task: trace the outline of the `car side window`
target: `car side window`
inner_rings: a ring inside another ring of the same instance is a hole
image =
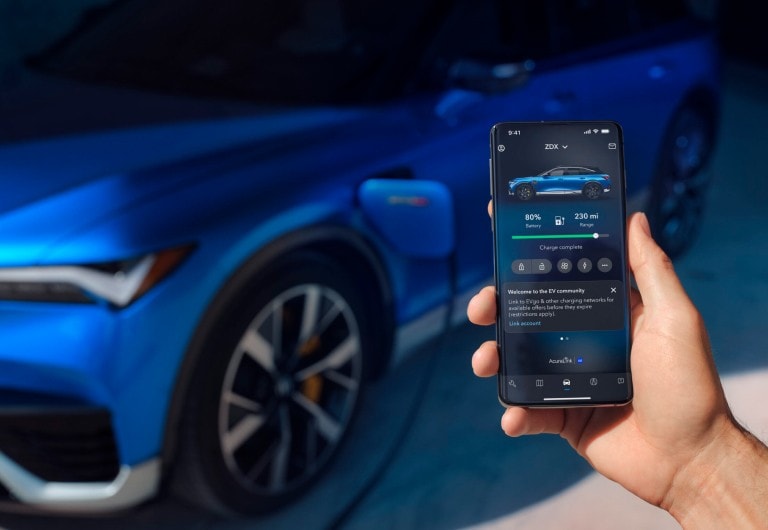
[[[549,11],[551,17],[550,24],[550,54],[565,54],[599,46],[614,41],[629,39],[636,35],[685,18],[691,15],[684,0],[565,0],[556,2],[546,2],[552,6]]]
[[[511,63],[522,62],[542,53],[549,47],[547,6],[545,2],[510,0],[458,0],[447,17],[427,55],[432,68],[445,69],[458,60],[473,60],[490,63]]]
[[[519,63],[530,60],[538,61],[599,46],[614,41],[631,38],[635,35],[687,17],[691,14],[684,0],[458,0],[438,33],[431,51],[427,55],[433,67],[445,69],[458,60],[474,60],[499,63]]]

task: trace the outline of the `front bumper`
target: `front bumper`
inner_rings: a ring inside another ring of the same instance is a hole
[[[5,498],[0,501],[0,507],[17,507],[20,503],[31,508],[55,512],[90,513],[111,512],[136,505],[154,496],[157,492],[160,479],[160,459],[153,459],[135,466],[122,466],[117,476],[112,481],[84,483],[47,482],[30,473],[0,453],[0,481],[5,491]]]
[[[31,303],[12,301],[0,301],[0,328],[3,341],[0,345],[0,511],[21,511],[38,510],[81,513],[113,511],[129,507],[152,497],[159,489],[161,477],[161,458],[168,408],[179,363],[190,333],[194,304],[168,287],[187,287],[168,282],[125,309],[117,310],[102,304]]]
[[[131,506],[148,499],[156,494],[160,481],[161,467],[159,459],[152,459],[133,466],[120,464],[109,412],[103,408],[76,402],[67,397],[51,396],[14,391],[1,391],[0,396],[0,507],[27,506],[31,508],[61,512],[92,512],[113,511]]]

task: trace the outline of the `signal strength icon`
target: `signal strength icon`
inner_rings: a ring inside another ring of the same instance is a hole
[[[584,131],[583,134],[592,134],[592,130],[590,129],[588,129]]]

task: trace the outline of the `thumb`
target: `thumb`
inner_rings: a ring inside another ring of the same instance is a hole
[[[629,220],[628,229],[628,245],[629,263],[645,306],[656,307],[673,304],[679,304],[684,300],[690,302],[675,272],[671,260],[652,238],[648,219],[644,213],[640,212],[632,215]]]

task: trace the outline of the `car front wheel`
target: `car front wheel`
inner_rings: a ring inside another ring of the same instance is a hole
[[[520,200],[526,201],[531,199],[535,194],[532,186],[525,184],[520,184],[515,191],[516,197]]]
[[[330,460],[338,451],[350,424],[360,396],[365,352],[370,349],[371,334],[367,308],[348,276],[332,262],[312,253],[274,266],[269,274],[259,276],[221,317],[198,368],[184,416],[182,434],[182,465],[194,468],[181,488],[190,488],[185,497],[224,513],[256,513],[272,510],[301,495],[322,472]]]

